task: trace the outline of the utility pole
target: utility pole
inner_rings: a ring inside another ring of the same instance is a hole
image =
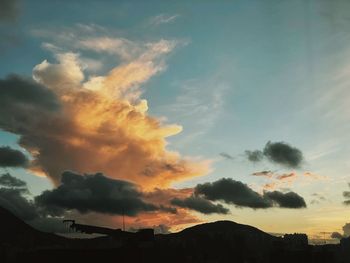
[[[326,240],[325,235],[327,234],[331,234],[331,232],[321,232],[319,233],[323,234],[323,238],[324,244],[326,244]]]

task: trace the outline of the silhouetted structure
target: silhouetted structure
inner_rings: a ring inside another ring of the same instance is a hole
[[[283,237],[275,237],[251,226],[238,224],[230,221],[221,221],[194,226],[177,233],[154,235],[153,229],[142,229],[135,233],[128,232],[117,229],[78,224],[73,221],[67,221],[75,231],[86,233],[97,233],[107,235],[102,237],[87,239],[71,239],[38,231],[29,226],[6,210],[0,208],[0,216],[2,225],[0,227],[0,262],[51,262],[71,262],[75,261],[90,262],[114,261],[131,263],[162,262],[170,263],[189,262],[193,263],[206,262],[267,263],[317,263],[350,263],[350,238],[342,239],[340,245],[330,245],[312,246],[307,244],[307,236],[303,234],[288,234]]]
[[[73,230],[77,232],[89,234],[100,234],[112,236],[120,235],[122,231],[121,229],[114,229],[103,227],[94,226],[90,225],[78,224],[75,223],[75,220],[63,220],[63,223],[71,223],[69,227]]]
[[[290,249],[297,250],[301,250],[305,249],[308,245],[308,238],[306,234],[295,233],[293,234],[286,234],[283,236],[283,240],[289,248]]]

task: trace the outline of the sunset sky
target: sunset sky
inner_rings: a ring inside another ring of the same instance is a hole
[[[157,227],[162,231],[176,231],[197,223],[219,220],[229,220],[257,227],[264,231],[273,233],[302,232],[316,239],[322,237],[322,232],[346,234],[345,224],[350,221],[350,177],[350,124],[349,120],[350,80],[350,2],[345,0],[314,0],[276,1],[272,0],[200,1],[7,1],[0,2],[0,172],[4,176],[0,177],[0,204],[18,213],[21,218],[40,228],[47,224],[56,232],[53,220],[69,217],[84,223],[121,228],[121,214],[126,213],[127,228]]]

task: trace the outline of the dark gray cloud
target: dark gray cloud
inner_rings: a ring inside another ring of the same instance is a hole
[[[25,167],[27,166],[29,162],[27,158],[21,151],[13,149],[9,147],[0,147],[0,167]]]
[[[194,210],[204,214],[210,214],[214,213],[223,214],[228,214],[230,210],[224,207],[220,204],[214,204],[208,200],[200,197],[198,196],[190,196],[190,197],[183,199],[175,198],[171,200],[171,204],[177,206]]]
[[[234,157],[227,153],[223,152],[222,151],[219,155],[224,158],[226,159],[233,160],[234,160]]]
[[[343,195],[346,200],[344,202],[345,205],[350,205],[350,191],[345,191],[344,190]],[[348,185],[350,188],[350,183]]]
[[[206,199],[214,201],[221,201],[238,206],[254,208],[267,208],[271,206],[270,201],[266,200],[258,193],[254,191],[245,184],[241,182],[233,180],[229,178],[223,178],[214,182],[202,184],[198,184],[195,188],[195,194],[198,195],[204,196]]]
[[[288,168],[299,168],[304,160],[302,152],[298,149],[284,142],[272,142],[268,141],[263,150],[263,151],[258,150],[252,151],[245,151],[245,154],[250,162],[257,162],[261,161],[265,157],[270,161],[277,164],[284,166]]]
[[[294,192],[283,193],[278,191],[270,192],[266,192],[262,195],[256,192],[244,183],[228,178],[223,178],[211,183],[199,184],[195,187],[194,194],[212,201],[222,201],[229,204],[233,204],[239,207],[248,207],[256,209],[261,208],[279,207],[284,208],[302,208],[307,206],[303,198]]]
[[[54,93],[45,87],[29,78],[21,76],[15,74],[11,74],[4,79],[0,79],[0,102],[2,106],[0,112],[7,110],[8,113],[10,109],[21,106],[23,110],[27,109],[36,108],[47,110],[56,110],[60,107],[57,99]]]
[[[9,188],[0,188],[0,206],[7,209],[17,216],[23,220],[27,221],[28,220],[32,220],[38,217],[37,209],[36,208],[34,203],[26,198],[25,195],[28,191],[27,189]]]
[[[265,192],[263,196],[271,200],[275,203],[280,207],[287,208],[305,208],[306,206],[305,200],[299,195],[293,192],[282,193],[282,192],[277,191],[273,191],[271,192]]]
[[[273,174],[273,172],[269,170],[263,170],[265,171],[261,171],[252,173],[253,176],[262,176],[271,177]]]
[[[268,142],[265,146],[263,152],[264,155],[271,161],[284,166],[291,168],[299,168],[303,160],[303,156],[302,152],[298,149],[289,145],[289,144],[282,142]]]
[[[55,214],[67,209],[74,209],[82,213],[93,212],[120,215],[125,214],[130,216],[134,216],[141,212],[159,210],[159,208],[152,204],[146,203],[142,200],[142,194],[133,183],[109,178],[100,173],[88,175],[82,175],[67,171],[62,174],[61,183],[58,187],[52,190],[47,190],[35,198],[37,204],[44,207],[48,211]]]
[[[49,114],[56,113],[60,106],[58,101],[55,95],[52,91],[28,78],[23,77],[16,75],[9,75],[4,79],[0,79],[0,128],[6,131],[21,135],[20,144],[28,140],[26,135],[32,130],[36,130],[36,133],[43,141],[44,137],[39,135],[41,132],[40,127],[42,127],[44,122],[51,119],[52,130],[58,128],[53,120],[53,118],[47,118]],[[33,141],[39,138],[35,138],[35,136],[31,136],[29,143],[32,148]]]
[[[68,231],[62,223],[62,218],[47,217],[45,211],[38,208],[33,200],[28,199],[29,193],[27,186],[25,182],[12,176],[9,174],[5,174],[0,177],[0,185],[5,186],[0,188],[0,206],[10,211],[19,218],[25,221],[29,224],[38,229],[42,231],[49,232],[63,233]]]
[[[7,49],[15,47],[22,42],[22,35],[20,34],[20,30],[18,26],[17,20],[19,16],[19,4],[17,0],[0,0],[0,56],[6,53]]]
[[[7,173],[0,175],[0,186],[11,187],[26,188],[27,186],[26,182],[22,180],[12,176],[8,173]]]
[[[18,1],[16,0],[1,0],[0,3],[0,23],[3,22],[14,22],[17,18],[19,14],[19,10]]]
[[[247,150],[246,149],[245,154],[247,157],[249,161],[254,162],[258,162],[262,160],[264,156],[262,151],[258,150],[252,151]]]
[[[38,217],[39,215],[34,202],[28,199],[27,196],[29,193],[26,182],[14,177],[8,173],[7,173],[0,176],[0,186],[2,186],[0,189],[0,206],[6,208],[18,217],[24,220],[32,220]]]

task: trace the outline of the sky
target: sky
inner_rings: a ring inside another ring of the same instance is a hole
[[[347,0],[314,0],[278,1],[274,0],[198,1],[4,1],[0,3],[0,154],[0,185],[0,204],[17,212],[24,207],[31,213],[19,215],[39,228],[47,225],[54,232],[56,219],[71,216],[82,222],[120,228],[123,212],[129,228],[156,227],[161,231],[177,231],[193,224],[218,220],[229,220],[257,227],[267,232],[280,233],[306,232],[312,240],[321,238],[326,231],[328,239],[334,231],[347,236],[346,224],[350,221],[349,164],[349,70],[350,4]]]

